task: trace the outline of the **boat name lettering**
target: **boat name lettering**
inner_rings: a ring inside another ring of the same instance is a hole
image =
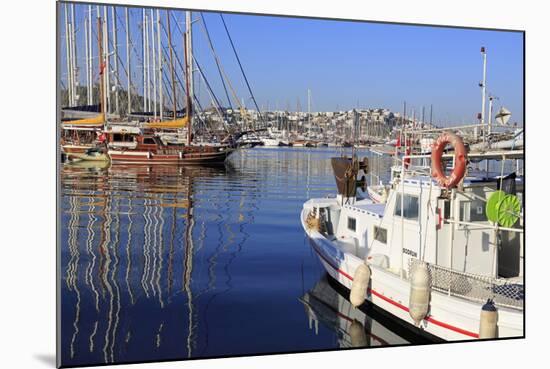
[[[417,257],[417,253],[411,250],[404,248],[403,249],[403,253],[409,255],[413,257]]]

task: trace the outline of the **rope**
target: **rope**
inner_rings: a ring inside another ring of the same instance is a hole
[[[201,24],[204,31],[206,35],[209,45],[214,57],[223,87],[228,101],[229,107],[232,109],[231,101],[229,96],[225,82],[222,73],[220,62],[218,57],[214,49],[214,48],[206,23],[203,13],[202,12],[200,13],[202,21]]]
[[[260,115],[260,110],[257,103],[249,83],[238,55],[232,39],[222,14],[220,12],[220,17],[223,23],[226,33],[228,37],[234,53],[245,81],[250,94],[256,108],[259,114],[260,120],[263,124],[263,118],[261,114]]]

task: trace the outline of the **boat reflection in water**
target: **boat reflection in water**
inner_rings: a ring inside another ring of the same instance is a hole
[[[240,239],[222,237],[224,217],[210,212],[227,206],[233,199],[220,193],[215,202],[204,203],[196,187],[205,188],[210,180],[221,177],[226,180],[231,178],[231,168],[159,166],[113,166],[83,161],[65,165],[62,170],[62,186],[64,198],[62,220],[67,249],[62,248],[62,261],[64,282],[62,286],[62,345],[65,365],[78,365],[84,363],[107,363],[146,360],[161,360],[200,356],[196,350],[197,311],[194,306],[196,299],[213,298],[218,263],[227,270],[247,236]],[[209,228],[209,236],[222,240],[213,248],[207,244],[206,224],[213,222],[218,230]],[[244,223],[249,214],[243,207],[239,219]],[[201,256],[201,269],[195,271],[194,259]],[[193,274],[206,274],[193,283]]]
[[[93,162],[67,163],[61,169],[61,349],[62,361],[64,366],[162,360],[334,349],[342,346],[340,337],[358,324],[346,326],[337,332],[319,327],[319,335],[311,334],[300,298],[317,283],[323,268],[307,243],[296,216],[306,198],[331,193],[334,183],[328,158],[336,153],[330,149],[267,149],[240,150],[231,157],[232,165],[215,168],[167,166],[124,166]],[[379,325],[368,317],[350,316],[365,326],[366,341],[371,345],[380,344],[371,333],[391,344],[403,343],[403,339],[379,332]],[[321,322],[319,311],[311,298],[309,304]],[[351,345],[351,336],[348,332],[345,340]]]
[[[354,308],[345,296],[345,292],[338,287],[325,273],[314,287],[299,299],[304,305],[309,321],[309,328],[314,331],[316,335],[319,334],[319,323],[330,331],[335,333],[340,348],[353,348],[409,344],[411,342],[405,338],[407,332],[396,333],[371,316],[374,312],[366,313],[362,310]],[[377,319],[383,320],[382,316]]]

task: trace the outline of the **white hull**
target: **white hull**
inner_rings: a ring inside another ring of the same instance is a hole
[[[280,141],[276,139],[262,139],[263,145],[267,147],[278,147]]]
[[[401,278],[390,270],[369,263],[371,271],[371,283],[366,295],[368,301],[408,324],[413,329],[423,331],[444,340],[453,341],[479,339],[480,312],[482,304],[451,296],[432,290],[429,315],[421,322],[419,327],[415,327],[413,320],[410,316],[408,306],[410,285],[408,280]],[[324,237],[321,233],[307,228],[306,220],[309,210],[305,206],[301,214],[302,225],[306,231],[312,246],[329,275],[346,288],[351,289],[354,274],[357,268],[364,261],[351,253],[345,252],[333,242]],[[498,330],[498,337],[523,337],[523,311],[499,307]]]

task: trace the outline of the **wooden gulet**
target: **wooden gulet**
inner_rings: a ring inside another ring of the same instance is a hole
[[[112,163],[129,164],[159,164],[182,165],[221,165],[234,150],[230,145],[215,143],[197,144],[193,142],[193,82],[192,29],[191,12],[187,11],[186,16],[186,31],[184,37],[184,45],[186,77],[186,118],[176,118],[176,105],[172,58],[170,58],[170,66],[172,78],[173,99],[173,119],[169,121],[150,122],[141,127],[119,126],[112,126],[106,131],[109,139],[109,149],[108,153]],[[170,28],[170,16],[167,12],[168,37],[170,57],[173,53]],[[185,127],[187,132],[186,143],[181,142],[179,133]]]

